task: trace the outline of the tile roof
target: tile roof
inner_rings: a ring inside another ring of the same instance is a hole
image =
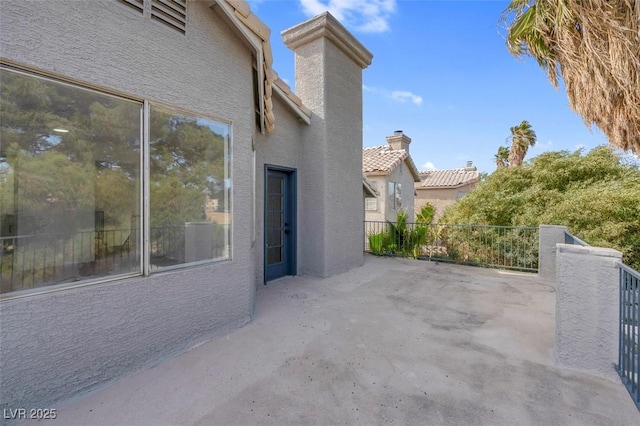
[[[405,150],[392,150],[389,145],[382,145],[380,146],[363,148],[363,173],[366,175],[386,175],[390,173],[405,161],[409,169],[414,177],[414,181],[420,182],[420,175],[409,153]]]
[[[442,188],[453,188],[476,182],[479,180],[479,173],[475,167],[466,167],[466,168],[425,171],[419,173],[423,181],[417,186],[417,189]]]
[[[273,101],[271,97],[274,92],[280,96],[285,102],[306,124],[310,124],[311,111],[303,105],[299,97],[294,94],[286,83],[280,79],[278,75],[272,67],[273,59],[270,37],[271,29],[253,13],[249,4],[244,0],[214,0],[228,15],[230,22],[238,27],[243,26],[250,32],[257,36],[259,43],[247,41],[257,49],[262,49],[261,53],[262,63],[257,65],[258,69],[264,72],[264,76],[258,76],[263,79],[264,83],[258,83],[262,102],[261,118],[268,133],[275,129],[275,119],[273,111]],[[240,29],[241,33],[245,34],[244,30]]]

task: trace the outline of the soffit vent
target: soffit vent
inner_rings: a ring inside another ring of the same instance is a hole
[[[186,0],[151,0],[151,18],[166,25],[167,25],[183,34],[186,32]],[[137,0],[128,0],[133,1],[137,2]]]
[[[117,1],[137,11],[142,14],[144,9],[144,0],[119,0]]]

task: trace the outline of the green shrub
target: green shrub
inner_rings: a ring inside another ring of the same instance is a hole
[[[500,169],[488,176],[485,182],[477,185],[475,189],[445,212],[441,222],[446,223],[537,227],[542,224],[567,226],[570,232],[591,245],[613,248],[623,253],[623,262],[635,269],[640,269],[640,168],[637,162],[625,160],[620,154],[608,147],[601,146],[583,155],[581,150],[571,153],[566,151],[543,153],[520,167]]]

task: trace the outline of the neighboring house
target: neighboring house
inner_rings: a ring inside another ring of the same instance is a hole
[[[371,202],[367,200],[371,198],[376,198],[380,195],[379,191],[375,187],[375,183],[363,176],[363,189],[364,205],[363,205],[365,212],[366,210],[367,202]]]
[[[1,409],[52,407],[60,401],[157,362],[252,320],[257,286],[284,275],[306,274],[326,277],[362,264],[362,70],[370,64],[373,55],[327,12],[282,33],[285,44],[295,52],[295,95],[272,69],[270,31],[241,0],[135,0],[10,0],[2,2],[0,17],[0,64],[2,140],[0,187],[0,309]]]
[[[465,168],[428,171],[420,172],[421,181],[415,184],[416,197],[415,200],[415,211],[419,212],[426,203],[432,204],[436,209],[434,220],[438,220],[442,215],[445,209],[456,202],[473,189],[479,179],[479,173],[472,162],[468,162]]]
[[[412,140],[401,131],[395,131],[394,135],[386,137],[388,144],[380,146],[364,148],[362,152],[363,166],[363,173],[365,180],[365,190],[367,185],[372,189],[365,196],[365,221],[396,221],[398,211],[404,210],[407,212],[408,220],[412,222],[414,215],[414,182],[420,182],[419,173],[409,153],[409,145]]]

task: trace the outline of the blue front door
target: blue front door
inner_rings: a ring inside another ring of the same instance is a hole
[[[294,170],[278,169],[267,167],[265,184],[266,188],[265,217],[265,282],[287,275],[295,275],[295,174]]]

